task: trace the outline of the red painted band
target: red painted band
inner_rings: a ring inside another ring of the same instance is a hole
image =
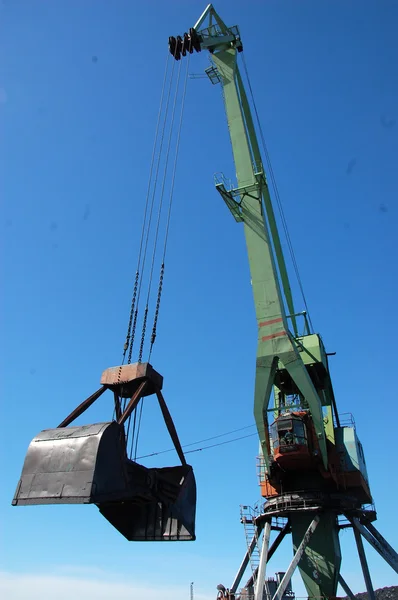
[[[287,336],[287,333],[284,331],[280,332],[279,332],[269,335],[270,336],[265,336],[261,338],[262,342],[264,342],[274,338],[285,336]]]
[[[273,324],[278,323],[283,321],[284,320],[280,317],[281,318],[277,318],[263,322],[261,322],[259,323],[259,327],[264,327]]]

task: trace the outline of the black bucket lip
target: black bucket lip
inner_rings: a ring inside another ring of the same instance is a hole
[[[62,439],[94,436],[102,433],[108,427],[114,424],[118,427],[120,427],[116,421],[108,421],[85,425],[75,426],[71,426],[59,428],[45,429],[35,436],[31,443],[40,442],[62,440]]]

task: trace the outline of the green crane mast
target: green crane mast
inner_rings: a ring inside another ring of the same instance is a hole
[[[295,556],[274,597],[282,598],[294,570],[298,566],[309,596],[332,598],[336,596],[338,583],[346,585],[340,574],[341,558],[338,516],[350,510],[349,518],[375,519],[374,511],[364,510],[364,504],[372,502],[362,449],[353,427],[341,427],[329,372],[328,359],[321,337],[310,329],[306,313],[297,314],[294,308],[292,293],[250,106],[239,68],[238,59],[243,47],[238,27],[227,27],[210,3],[188,35],[169,38],[169,51],[178,61],[194,49],[210,51],[211,67],[205,70],[213,84],[221,83],[236,171],[237,187],[230,187],[223,176],[216,176],[216,187],[236,221],[243,223],[249,261],[258,332],[254,403],[254,415],[260,442],[260,480],[262,495],[266,500],[263,509],[252,521],[255,526],[255,534],[231,590],[219,586],[219,597],[235,598],[238,581],[249,562],[260,533],[264,531],[259,563],[240,598],[250,597],[253,593],[256,600],[262,600],[267,559],[276,548],[268,547],[274,516],[287,519],[282,537],[289,530],[292,534]],[[362,458],[354,471],[348,464],[350,442]],[[304,335],[299,334],[297,320],[304,317]],[[267,415],[274,413],[274,422],[270,429]],[[365,579],[370,581],[370,576],[364,571]],[[372,597],[371,582],[367,588]]]
[[[302,398],[306,401],[312,416],[324,468],[328,468],[328,461],[323,411],[324,405],[330,418],[332,413],[331,392],[320,397],[312,381],[300,351],[308,345],[314,353],[325,356],[321,339],[317,334],[299,338],[292,294],[274,213],[249,104],[238,65],[238,54],[243,48],[238,32],[230,31],[212,7],[208,7],[194,27],[198,31],[207,15],[213,18],[214,24],[209,21],[208,36],[203,35],[202,47],[211,49],[214,66],[223,86],[224,101],[236,169],[238,187],[228,190],[221,181],[216,186],[237,221],[243,222],[249,260],[258,331],[254,405],[254,414],[266,467],[269,468],[269,439],[267,423],[267,412],[273,388],[276,384],[276,370],[287,372]],[[310,596],[335,596],[340,565],[340,550],[335,520],[324,514],[307,547],[307,554],[316,551],[318,556],[322,555],[324,576],[323,589],[312,579],[304,559],[300,565]],[[311,517],[297,516],[292,529],[295,544],[310,523]],[[328,434],[333,441],[333,428],[329,427]],[[289,316],[293,326],[293,334],[289,326]]]

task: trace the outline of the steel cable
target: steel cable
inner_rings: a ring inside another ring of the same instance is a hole
[[[184,112],[189,68],[190,54],[189,52],[187,59],[187,64],[184,84],[181,105],[180,117],[177,135],[176,144],[175,155],[172,174],[168,209],[165,234],[162,261],[159,280],[159,285],[157,303],[155,311],[155,315],[148,359],[150,361],[157,332],[157,326],[163,282],[166,256],[170,226],[172,208],[174,193],[175,181],[177,168],[180,143]]]
[[[162,180],[158,212],[153,245],[151,265],[150,267],[145,312],[143,329],[139,356],[138,361],[141,362],[145,339],[146,327],[146,318],[148,313],[150,296],[152,285],[154,265],[155,264],[157,245],[158,241],[164,195],[164,192],[167,179],[167,174],[169,159],[171,143],[173,135],[173,129],[178,95],[178,91],[181,69],[181,62],[179,66],[175,91],[171,116],[171,121],[165,157],[164,171]],[[156,185],[153,193],[152,208],[156,189]]]
[[[167,78],[169,61],[170,57],[168,52],[166,62],[161,94],[153,148],[151,160],[150,171],[147,191],[145,205],[143,224],[142,226],[138,258],[133,290],[127,333],[123,352],[122,363],[123,365],[124,363],[127,351],[129,350],[128,360],[131,361],[131,356],[134,339],[135,328],[137,320],[137,316],[135,314],[135,307],[137,299],[138,288],[140,280],[140,274],[142,251],[145,234],[146,223],[150,193],[153,170],[154,165],[159,132],[159,128],[162,110],[164,94]]]
[[[162,261],[160,269],[159,283],[149,352],[148,355],[148,363],[151,357],[154,343],[156,338],[158,317],[159,313],[164,274],[165,262],[170,224],[176,173],[183,120],[188,76],[190,52],[189,52],[187,63],[181,103],[180,117],[177,132],[174,161],[172,173],[167,215]],[[181,62],[180,64],[177,79],[176,88],[172,112],[172,118],[170,128],[170,133],[167,147],[163,179],[159,204],[158,216],[152,258],[145,313],[145,320],[144,324],[146,329],[146,321],[148,310],[157,247],[161,218],[165,187],[167,177],[168,165],[171,143],[173,135],[173,129],[178,96],[181,71]],[[138,448],[138,440],[141,424],[144,402],[142,398],[140,405],[134,454],[134,460],[136,460]],[[143,329],[139,359],[141,362],[145,336],[145,329]]]

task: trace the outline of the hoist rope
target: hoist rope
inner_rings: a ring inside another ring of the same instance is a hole
[[[157,331],[157,327],[163,284],[166,254],[170,225],[171,211],[182,125],[188,75],[189,55],[181,102],[181,112],[177,132],[175,127],[176,113],[180,90],[181,66],[180,62],[176,83],[173,76],[175,61],[168,82],[168,61],[166,65],[151,163],[142,231],[139,250],[138,264],[135,277],[132,302],[130,310],[128,331],[124,348],[123,361],[128,347],[128,364],[131,361],[141,299],[145,286],[146,298],[145,306],[142,318],[142,326],[140,343],[138,351],[138,362],[142,362],[144,352],[154,272],[160,236],[164,233],[163,250],[161,254],[161,262],[159,279],[149,351],[149,359],[152,353]],[[133,415],[130,416],[126,425],[126,440],[130,442],[130,456],[136,460],[144,401],[141,399]],[[166,183],[167,184],[171,147],[176,133],[174,164],[172,168],[170,191],[164,230],[161,226],[164,212]],[[157,212],[156,226],[152,227],[155,212],[155,203]],[[159,176],[161,164],[163,165],[163,175]],[[152,257],[149,263],[150,240]],[[174,86],[174,99],[171,100],[172,90]],[[165,108],[163,108],[165,93],[166,95]],[[132,417],[133,419],[131,435],[130,430]],[[159,148],[157,152],[159,134],[160,138]]]
[[[174,161],[172,173],[167,215],[162,258],[154,317],[148,357],[148,363],[151,357],[157,333],[157,327],[163,283],[169,231],[177,165],[179,148],[183,121],[188,75],[190,52],[188,57],[182,96],[181,102],[180,117],[177,131]],[[175,95],[172,113],[172,117],[169,140],[167,147],[163,181],[159,206],[157,223],[153,251],[146,306],[144,319],[148,312],[148,308],[158,239],[161,214],[162,209],[169,157],[178,94],[181,70],[181,62],[180,64],[177,79]],[[137,460],[138,442],[144,402],[142,398],[140,405],[134,454],[134,460]],[[140,349],[139,362],[142,358],[142,354],[144,345],[145,332],[146,326],[143,330]]]
[[[178,92],[181,70],[181,62],[180,62],[178,71],[177,80],[172,108],[170,129],[168,139],[164,167],[160,196],[155,233],[153,245],[151,265],[150,268],[145,310],[144,317],[142,334],[138,361],[141,362],[145,340],[147,318],[149,307],[149,303],[152,284],[154,267],[156,256],[157,246],[159,235],[159,231],[164,197],[165,185],[166,185],[171,143],[173,135],[173,129],[177,104]],[[154,189],[154,195],[156,190]]]
[[[299,270],[293,246],[291,240],[279,192],[271,161],[260,120],[248,71],[244,55],[242,54],[242,60],[248,84],[250,94],[262,143],[263,148],[267,163],[269,173],[281,219],[282,224],[292,261],[294,270],[302,297],[311,331],[314,331],[310,315],[302,281]]]
[[[147,217],[150,193],[153,169],[155,160],[159,131],[160,122],[162,110],[164,94],[166,83],[170,56],[168,52],[167,56],[164,75],[156,127],[150,167],[150,172],[146,197],[143,223],[142,227],[136,273],[134,283],[126,340],[124,346],[122,364],[124,364],[127,351],[129,351],[128,358],[128,362],[131,363],[131,358],[137,319],[137,314],[135,314],[135,308],[137,300],[137,296],[140,279],[140,273],[142,252],[145,234],[146,222]]]
[[[152,354],[153,348],[157,333],[157,327],[160,305],[161,295],[163,287],[163,281],[169,234],[175,183],[180,143],[184,112],[187,86],[190,55],[189,52],[187,59],[187,63],[182,97],[179,123],[178,128],[174,161],[172,174],[167,217],[165,234],[161,267],[159,281],[158,294],[155,312],[148,359],[149,361]]]
[[[173,63],[172,70],[167,97],[164,118],[160,142],[157,164],[153,184],[152,196],[150,205],[150,209],[148,223],[146,230],[146,236],[142,261],[142,272],[138,288],[137,299],[137,307],[135,317],[135,321],[138,314],[138,309],[142,286],[149,239],[150,237],[150,233],[154,206],[156,194],[157,184],[161,160],[168,113],[173,79],[174,67],[175,63]],[[145,332],[148,312],[147,307],[144,313],[142,332]],[[150,189],[152,182],[150,177],[148,188]],[[141,349],[143,333],[141,337],[140,353],[141,355]]]
[[[172,84],[175,61],[173,61],[169,86],[161,131],[160,145],[159,148],[155,176],[153,179],[153,174],[158,143],[164,99],[168,73],[168,68],[171,54],[167,53],[166,63],[165,67],[160,100],[151,160],[145,204],[144,214],[140,241],[136,272],[134,282],[126,339],[123,350],[122,364],[124,364],[128,349],[128,365],[131,361],[134,341],[138,317],[138,310],[143,277],[145,268],[145,263],[151,224],[156,185],[161,157],[165,131],[167,120],[167,116]],[[134,411],[133,429],[131,437],[131,444],[133,444],[135,434],[136,422],[136,411]],[[126,424],[126,441],[128,441],[130,431],[131,415]],[[127,399],[122,400],[122,411],[124,411],[127,403]],[[151,190],[154,179],[154,189],[151,198]],[[147,222],[149,206],[149,220]]]

